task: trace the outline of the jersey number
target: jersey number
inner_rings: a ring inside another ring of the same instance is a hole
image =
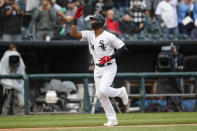
[[[90,45],[91,45],[91,49],[95,50],[94,49],[94,46],[91,42]]]

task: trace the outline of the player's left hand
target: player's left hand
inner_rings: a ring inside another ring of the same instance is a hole
[[[101,64],[104,64],[110,61],[111,59],[111,57],[109,56],[105,56],[103,57],[99,60],[100,65]]]

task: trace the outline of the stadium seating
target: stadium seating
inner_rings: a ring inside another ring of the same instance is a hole
[[[146,40],[147,38],[145,34],[144,33],[140,33],[138,34],[134,34],[132,38],[134,39],[132,40]]]
[[[119,38],[123,41],[127,41],[132,40],[132,37],[128,34],[122,34]]]
[[[177,37],[178,40],[190,40],[190,37],[188,35],[184,34],[179,34]]]
[[[161,40],[162,38],[157,34],[149,34],[148,37],[150,40]]]

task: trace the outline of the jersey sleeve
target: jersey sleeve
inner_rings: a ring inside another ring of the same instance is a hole
[[[89,31],[80,31],[82,35],[82,39],[87,40],[88,40],[88,36],[89,37],[91,32]]]
[[[113,48],[118,49],[124,46],[126,44],[114,35],[112,35],[111,39],[111,43],[112,47],[115,47]]]
[[[161,15],[162,12],[161,3],[159,3],[156,9],[155,14],[157,15]]]
[[[174,6],[176,6],[178,2],[177,0],[171,0],[170,3]]]

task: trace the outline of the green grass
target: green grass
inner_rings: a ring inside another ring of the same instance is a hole
[[[0,128],[14,128],[35,127],[59,127],[88,126],[92,126],[90,127],[97,126],[101,126],[106,122],[106,118],[104,114],[93,114],[95,115],[89,114],[68,114],[64,115],[45,115],[25,116],[16,116],[0,117]],[[188,113],[184,112],[185,113],[182,112],[178,113],[139,113],[121,114],[117,114],[118,119],[119,121],[119,125],[123,126],[126,125],[142,125],[147,124],[145,125],[160,124],[186,124],[197,123],[197,112],[192,112]],[[194,127],[197,131],[196,126],[190,126],[192,131]],[[118,128],[120,127],[114,128],[118,130],[120,129]],[[125,126],[125,130],[127,131],[127,129]],[[179,127],[175,127],[178,129],[179,131]],[[81,129],[82,131],[86,129]],[[138,129],[137,126],[136,129]],[[158,127],[153,127],[156,128]],[[170,126],[169,129],[171,128]],[[144,128],[139,128],[142,129]]]
[[[104,128],[93,128],[77,129],[72,129],[56,130],[44,130],[47,131],[195,131],[197,130],[197,126],[177,126],[173,127],[120,127]]]

